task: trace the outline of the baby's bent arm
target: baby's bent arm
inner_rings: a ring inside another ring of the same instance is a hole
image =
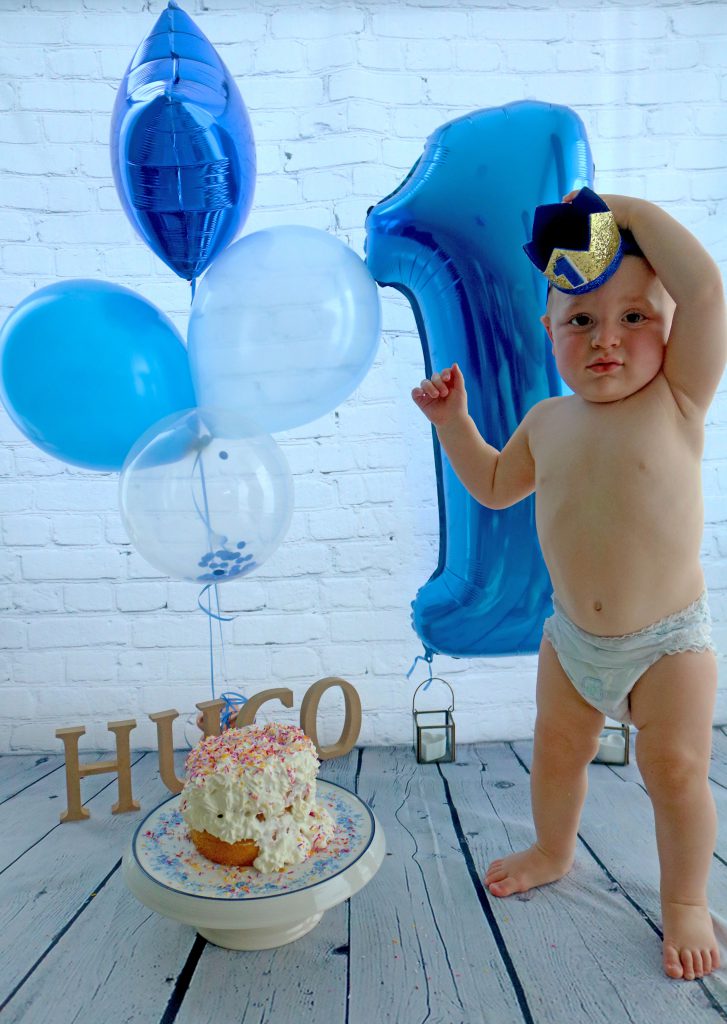
[[[695,411],[701,415],[709,405],[719,385],[727,356],[727,328],[723,287],[719,268],[698,240],[684,227],[662,209],[645,200],[606,195],[602,197],[612,210],[619,224],[630,229],[648,261],[676,305],[664,361],[663,372],[684,414]]]
[[[501,452],[484,441],[470,415],[449,424],[437,427],[437,435],[457,476],[468,491],[480,504],[492,509],[501,509],[511,506],[533,492],[535,484],[535,468],[528,441],[529,412],[511,437]]]

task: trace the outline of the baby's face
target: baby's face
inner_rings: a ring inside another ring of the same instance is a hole
[[[661,369],[675,305],[648,263],[640,257],[626,256],[614,275],[601,287],[585,294],[573,296],[552,289],[545,314],[541,319],[551,340],[557,367],[562,377],[573,391],[586,400],[594,402],[612,402],[628,397],[650,383]]]

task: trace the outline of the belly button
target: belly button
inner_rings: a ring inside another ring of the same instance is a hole
[[[602,611],[602,603],[598,600],[594,602],[594,609],[598,612]]]

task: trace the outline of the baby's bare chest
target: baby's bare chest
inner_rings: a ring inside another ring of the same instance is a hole
[[[582,516],[592,521],[608,516],[626,520],[632,517],[654,516],[668,508],[673,512],[699,500],[701,441],[700,431],[685,425],[679,413],[661,395],[651,395],[639,400],[600,406],[573,400],[557,404],[543,417],[532,445],[536,469],[536,490],[541,518],[568,510],[570,523]]]

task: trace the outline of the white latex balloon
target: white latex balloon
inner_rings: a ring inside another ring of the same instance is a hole
[[[377,351],[381,319],[378,289],[364,262],[346,245],[326,232],[303,226],[275,227],[243,237],[219,256],[198,285],[189,322],[188,351],[193,381],[199,405],[224,410],[230,419],[250,417],[269,433],[305,424],[332,410],[351,394],[369,370]]]

